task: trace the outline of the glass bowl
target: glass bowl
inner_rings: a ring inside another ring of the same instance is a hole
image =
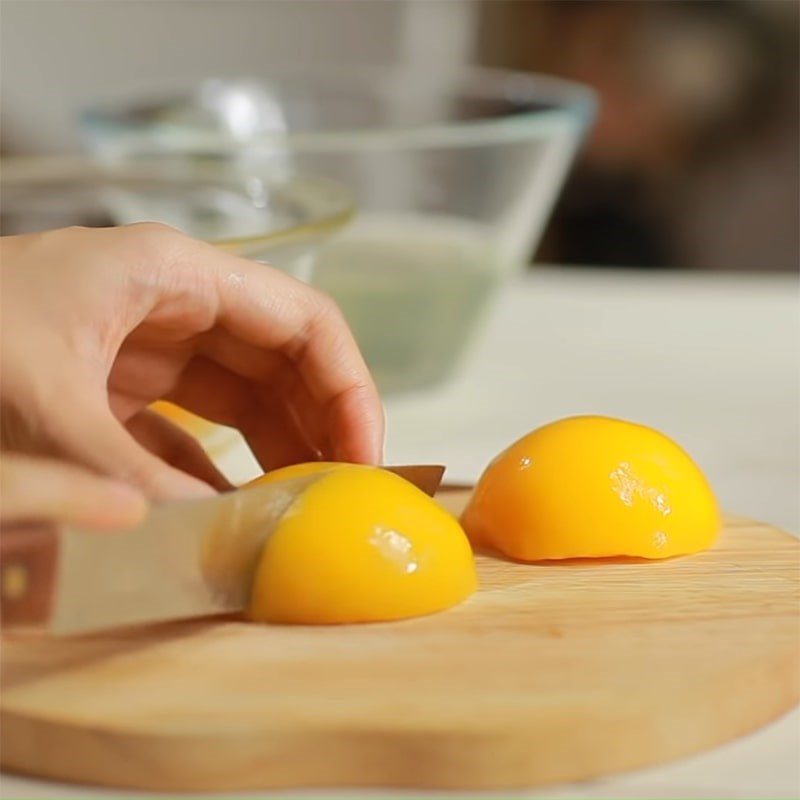
[[[360,211],[355,225],[320,249],[312,280],[338,300],[384,393],[420,388],[438,382],[453,371],[473,341],[497,288],[530,259],[579,145],[595,114],[595,95],[586,87],[545,76],[481,70],[443,72],[405,68],[326,69],[322,70],[275,70],[262,79],[210,79],[193,88],[160,89],[138,99],[96,105],[82,116],[82,128],[89,150],[103,162],[124,163],[154,154],[168,155],[178,163],[216,163],[237,175],[287,177],[302,172],[326,176],[349,187]]]
[[[93,227],[152,221],[165,222],[195,237],[203,239],[228,252],[268,263],[302,277],[308,277],[314,253],[327,238],[347,224],[354,214],[351,195],[345,188],[327,179],[298,176],[279,180],[237,175],[217,164],[176,163],[170,158],[155,157],[132,164],[99,164],[83,158],[59,157],[5,158],[0,161],[0,187],[2,194],[0,233],[6,235],[77,225]]]

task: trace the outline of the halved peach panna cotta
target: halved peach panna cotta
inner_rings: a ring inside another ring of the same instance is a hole
[[[328,462],[299,464],[269,472],[242,488],[291,479],[309,478],[283,514],[264,545],[255,576],[249,610],[252,620],[277,623],[330,624],[388,621],[430,614],[456,606],[475,592],[478,584],[472,548],[526,562],[622,556],[657,559],[694,553],[713,546],[722,524],[713,491],[697,464],[675,442],[651,428],[618,419],[596,416],[579,416],[556,421],[527,434],[497,456],[486,468],[459,520],[414,485],[392,473],[376,467]]]
[[[656,559],[694,553],[713,546],[721,526],[720,512],[710,485],[691,457],[669,438],[651,428],[621,420],[597,416],[582,416],[563,419],[544,426],[515,442],[492,461],[482,475],[460,520],[475,547],[496,551],[520,561],[623,556]]]
[[[700,551],[713,545],[720,528],[720,513],[713,493],[701,470],[677,444],[653,429],[616,419],[586,416],[560,420],[529,433],[494,459],[483,474],[460,521],[473,544],[522,561],[618,556],[658,559]],[[256,479],[255,484],[318,474],[322,477],[299,496],[266,544],[256,574],[250,609],[252,619],[288,623],[337,623],[391,620],[432,613],[456,605],[474,592],[477,584],[472,552],[457,520],[417,488],[397,476],[373,467],[314,462],[285,468]]]
[[[312,462],[279,469],[253,481],[247,486],[318,475],[293,501],[266,542],[255,575],[249,610],[250,618],[264,622],[318,624],[388,621],[429,614],[449,608],[468,598],[476,590],[477,580],[472,549],[457,519],[413,484],[390,472],[371,466]]]

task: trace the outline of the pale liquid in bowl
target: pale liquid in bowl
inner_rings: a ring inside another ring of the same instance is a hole
[[[369,215],[360,217],[357,222],[323,247],[317,255],[312,283],[334,297],[341,307],[382,392],[393,393],[428,387],[446,378],[458,366],[480,325],[497,287],[507,278],[511,268],[501,262],[484,225],[447,217]]]

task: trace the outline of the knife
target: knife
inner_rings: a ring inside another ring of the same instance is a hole
[[[0,616],[4,627],[31,627],[60,635],[243,610],[248,604],[252,581],[263,546],[285,511],[306,488],[326,473],[317,474],[259,485],[203,499],[171,503],[154,508],[144,522],[129,531],[107,533],[50,525],[16,525],[0,533]],[[386,467],[432,496],[440,484],[445,467],[430,465]]]

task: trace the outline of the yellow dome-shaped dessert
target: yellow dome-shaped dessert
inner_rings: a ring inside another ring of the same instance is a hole
[[[291,467],[271,473],[287,479],[320,472],[320,476],[296,498],[266,542],[255,577],[249,615],[256,620],[281,623],[324,624],[385,621],[430,614],[458,604],[474,592],[477,584],[473,555],[468,541],[457,520],[426,494],[398,476],[373,466],[316,464]],[[267,475],[255,482],[267,482],[277,478]]]
[[[462,517],[462,524],[474,545],[494,549],[516,559],[530,561],[584,557],[629,556],[657,559],[700,551],[714,544],[721,526],[719,508],[707,479],[688,454],[670,439],[649,427],[597,415],[562,419],[531,432],[504,451],[486,468]]]

